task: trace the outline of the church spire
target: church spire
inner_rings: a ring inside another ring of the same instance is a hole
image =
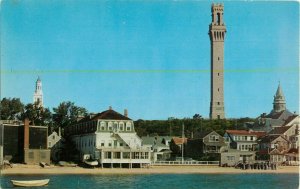
[[[280,82],[279,84],[276,92],[276,93],[274,97],[273,108],[273,112],[280,112],[286,110],[286,104],[285,97],[281,88]]]
[[[43,97],[42,86],[42,82],[40,78],[40,76],[38,76],[38,78],[36,82],[35,90],[33,98],[33,103],[38,103],[38,105],[43,107]]]

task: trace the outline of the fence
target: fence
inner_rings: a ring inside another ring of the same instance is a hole
[[[219,165],[219,161],[157,161],[152,164],[153,165]]]

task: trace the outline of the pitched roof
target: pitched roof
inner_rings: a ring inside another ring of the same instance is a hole
[[[269,154],[274,155],[280,155],[284,154],[284,151],[281,151],[277,149],[274,149],[270,151]]]
[[[291,115],[293,116],[289,116],[285,121],[284,125],[286,125],[299,116],[297,115]]]
[[[291,116],[295,114],[292,113],[288,110],[284,110],[280,112],[270,111],[272,112],[262,118],[266,118],[277,119],[282,119],[282,120],[286,119]]]
[[[260,137],[266,135],[266,132],[264,131],[255,131],[239,130],[226,130],[226,134],[227,133],[234,135],[257,135],[255,136]]]
[[[172,139],[176,145],[180,145],[184,143],[187,143],[187,138],[175,137],[172,138]]]
[[[78,121],[81,122],[79,123],[90,121],[101,119],[112,120],[131,120],[131,119],[111,109],[104,111],[100,113],[92,115],[89,115],[85,117]]]
[[[193,139],[196,139],[199,138],[197,139],[201,138],[199,139],[203,138],[209,134],[215,131],[206,131],[204,132],[196,132],[193,137]]]
[[[273,141],[279,137],[282,137],[279,135],[265,135],[267,136],[260,137],[258,140],[259,143],[269,143]]]
[[[269,132],[268,134],[271,135],[279,135],[284,134],[287,130],[291,128],[293,126],[284,126],[280,127],[276,127]]]
[[[167,146],[163,143],[162,143],[164,138],[166,140],[170,140],[173,138],[169,136],[144,136],[142,137],[141,137],[143,145],[150,145],[163,146]]]

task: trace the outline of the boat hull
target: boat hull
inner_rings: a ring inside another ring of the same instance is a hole
[[[15,180],[11,180],[12,184],[15,186],[28,187],[39,186],[43,186],[48,184],[50,180],[51,179],[45,179],[43,180],[35,180],[25,181]]]
[[[97,166],[98,165],[98,161],[85,161],[86,164],[92,166]]]

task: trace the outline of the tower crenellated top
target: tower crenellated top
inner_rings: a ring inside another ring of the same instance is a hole
[[[212,25],[223,26],[225,25],[223,18],[224,6],[223,4],[212,4],[211,10],[212,14]]]
[[[224,5],[222,4],[212,4],[211,9],[212,22],[211,23],[209,27],[209,34],[212,42],[222,42],[226,39],[225,38],[226,29],[223,17],[224,7]]]

